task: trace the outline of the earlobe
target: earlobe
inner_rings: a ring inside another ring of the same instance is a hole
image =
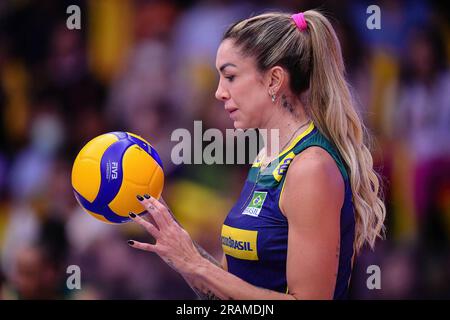
[[[284,81],[285,74],[284,69],[279,66],[275,66],[270,69],[269,74],[269,93],[271,96],[276,95],[282,86]]]

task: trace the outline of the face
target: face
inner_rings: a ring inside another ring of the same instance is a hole
[[[219,72],[220,77],[218,87],[215,95],[217,99],[224,102],[224,108],[228,112],[230,117],[234,122],[234,127],[238,129],[259,128],[263,126],[264,120],[270,110],[271,105],[271,101],[267,86],[264,77],[257,69],[254,59],[249,57],[244,57],[234,45],[232,41],[228,39],[222,42],[218,50],[216,60],[216,67]]]

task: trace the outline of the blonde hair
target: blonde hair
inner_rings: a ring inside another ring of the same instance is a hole
[[[223,39],[231,39],[244,56],[254,57],[259,71],[264,72],[276,65],[283,67],[289,74],[290,90],[299,97],[307,92],[307,112],[323,135],[335,144],[348,168],[356,220],[354,245],[357,252],[367,243],[373,250],[377,238],[383,238],[386,209],[381,196],[380,179],[374,169],[372,156],[364,140],[369,136],[355,108],[348,84],[345,78],[345,69],[339,41],[331,24],[325,16],[315,10],[311,10],[303,12],[307,25],[307,30],[300,31],[288,13],[266,13],[235,23],[225,33]]]

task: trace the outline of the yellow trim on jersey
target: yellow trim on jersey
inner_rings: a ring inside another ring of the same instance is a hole
[[[280,157],[287,153],[290,150],[303,138],[311,132],[314,128],[314,123],[311,121],[307,129],[298,136],[297,137],[291,144],[280,153],[278,157]]]
[[[279,182],[281,180],[285,173],[287,169],[288,168],[283,169],[283,170],[280,175],[279,170],[282,165],[286,165],[288,166],[295,156],[295,153],[291,151],[283,158],[272,172],[272,174],[275,180]]]
[[[281,200],[285,185],[286,179],[284,179],[282,183],[282,186],[279,197],[278,206],[282,214],[284,215],[284,214],[281,208],[280,203],[281,205]]]
[[[261,160],[260,162],[257,158],[254,163],[253,162],[252,167],[260,167],[261,165]]]
[[[261,159],[262,160],[261,158],[260,160],[260,154],[258,154],[255,160],[252,165],[252,167],[260,167],[262,163]]]
[[[278,155],[276,158],[280,158],[281,157],[291,150],[299,141],[311,132],[314,128],[315,127],[313,122],[311,121],[307,129],[295,138],[288,147],[287,147],[282,151]],[[261,162],[259,159],[259,157],[257,157],[257,158],[253,164],[252,167],[259,167],[261,166]]]
[[[304,132],[297,138],[295,140],[291,145],[290,148],[292,148],[295,146],[294,142],[296,143],[308,134],[314,129],[314,125],[312,121],[310,124],[310,125],[306,131]],[[281,203],[282,196],[285,186],[286,178],[282,183],[282,187],[280,193],[278,204],[278,206],[281,212],[284,214],[282,210],[281,209],[280,203]],[[275,171],[273,174],[275,179],[278,181],[282,180],[280,176],[280,180],[278,180],[276,176],[275,175]],[[287,157],[291,155],[289,153],[283,160],[287,158]],[[279,165],[283,162],[282,160]]]

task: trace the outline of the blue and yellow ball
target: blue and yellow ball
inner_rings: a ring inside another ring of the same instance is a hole
[[[145,212],[135,196],[148,194],[158,199],[162,193],[164,182],[163,165],[157,152],[146,140],[134,134],[126,132],[112,132],[98,136],[87,143],[78,154],[74,162],[72,172],[72,186],[76,199],[85,211],[101,221],[109,223],[122,223],[130,221],[129,212],[141,214]]]

